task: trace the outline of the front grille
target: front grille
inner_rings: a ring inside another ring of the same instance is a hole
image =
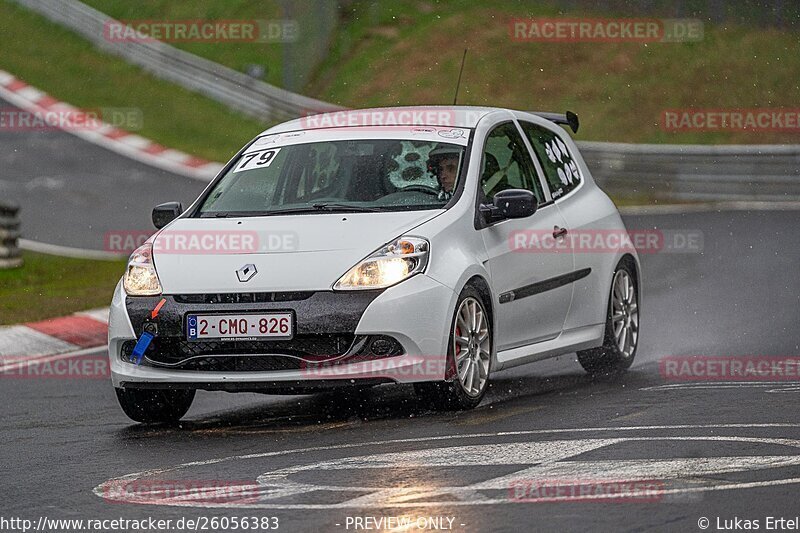
[[[260,292],[238,293],[214,293],[174,295],[175,302],[186,304],[227,304],[250,303],[284,302],[305,300],[313,296],[314,291],[297,291],[293,292]]]
[[[180,366],[182,370],[224,372],[258,372],[292,370],[299,370],[307,366],[302,360],[281,356],[236,356],[232,357],[213,357],[193,359]]]
[[[278,355],[285,354],[297,357],[310,358],[323,358],[336,357],[344,354],[353,342],[354,335],[302,335],[290,340],[248,341],[189,341],[174,337],[155,337],[145,353],[147,359],[156,364],[174,365],[193,357],[224,355]],[[131,353],[136,341],[127,341],[132,344]]]
[[[144,365],[185,370],[222,371],[265,371],[296,370],[326,363],[341,356],[337,363],[349,363],[402,355],[404,351],[401,345],[392,337],[380,335],[366,336],[357,336],[350,334],[336,335],[301,335],[289,340],[253,341],[188,341],[174,337],[155,337],[145,353]],[[132,362],[132,351],[137,341],[131,340],[122,343],[121,356],[123,361]]]

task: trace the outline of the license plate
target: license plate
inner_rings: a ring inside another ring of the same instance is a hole
[[[253,340],[266,338],[275,339],[292,339],[294,330],[294,318],[292,312],[277,312],[279,313],[241,314],[187,315],[187,340],[198,340],[213,339],[220,340]]]

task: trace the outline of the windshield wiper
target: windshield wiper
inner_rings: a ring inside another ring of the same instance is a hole
[[[206,213],[202,213],[201,216],[206,217],[226,218],[229,217],[252,217],[291,214],[346,211],[353,212],[382,212],[386,209],[346,204],[334,203],[320,203],[307,206],[292,208],[263,211],[229,211]]]
[[[328,212],[346,211],[355,212],[379,212],[384,210],[379,208],[335,203],[319,203],[308,206],[299,207],[295,208],[281,209],[266,211],[259,214],[268,215],[296,214],[303,213]]]
[[[337,203],[318,203],[316,204],[312,204],[312,207],[317,210],[324,210],[328,211],[335,210],[337,211],[342,210],[350,210],[360,212],[379,212],[385,210],[380,208]]]

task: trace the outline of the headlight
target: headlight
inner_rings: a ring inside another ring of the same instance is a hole
[[[336,282],[333,290],[350,290],[383,288],[388,287],[424,270],[428,262],[429,244],[427,240],[416,237],[402,237],[376,251],[351,269]]]
[[[162,290],[154,265],[152,255],[152,244],[147,242],[135,250],[130,257],[123,279],[123,284],[126,294],[134,296],[148,296],[161,294]]]

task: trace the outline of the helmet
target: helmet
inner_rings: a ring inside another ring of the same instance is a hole
[[[459,146],[454,145],[450,144],[440,144],[429,152],[429,158],[428,162],[431,163],[431,160],[436,160],[441,159],[447,157],[459,157],[463,149]]]
[[[438,178],[438,165],[441,160],[452,157],[455,158],[459,158],[463,149],[458,146],[450,144],[441,144],[429,152],[427,163],[428,171]]]

